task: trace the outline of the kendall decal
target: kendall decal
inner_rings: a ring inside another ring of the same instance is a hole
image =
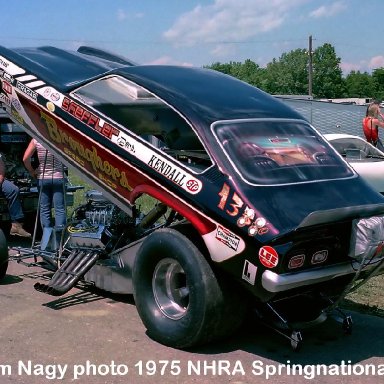
[[[196,194],[200,192],[202,188],[202,182],[195,177],[173,163],[168,159],[155,152],[134,138],[122,131],[120,131],[118,136],[113,136],[111,140],[133,156],[146,164],[159,173],[163,175],[189,193]]]

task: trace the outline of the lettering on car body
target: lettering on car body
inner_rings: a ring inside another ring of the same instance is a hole
[[[237,251],[239,244],[240,240],[241,239],[228,230],[223,227],[219,225],[218,224],[216,235],[216,239],[220,241],[226,245],[230,248],[236,251]]]

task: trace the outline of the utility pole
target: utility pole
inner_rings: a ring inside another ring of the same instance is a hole
[[[312,54],[313,56],[312,47],[312,35],[309,36],[308,53],[309,57],[308,72],[308,95],[312,97],[312,91],[313,75]]]

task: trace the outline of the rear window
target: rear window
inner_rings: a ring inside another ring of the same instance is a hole
[[[213,130],[225,153],[236,170],[247,182],[254,184],[271,185],[292,183],[309,182],[319,180],[345,178],[355,175],[323,138],[308,124],[303,121],[295,120],[262,120],[244,120],[216,122],[213,126]]]

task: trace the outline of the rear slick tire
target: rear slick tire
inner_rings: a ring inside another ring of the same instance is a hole
[[[155,340],[170,347],[183,349],[217,340],[235,331],[243,321],[245,312],[245,307],[236,292],[235,288],[217,279],[209,264],[197,247],[186,237],[176,230],[170,229],[159,229],[147,237],[139,249],[135,262],[133,273],[134,296],[137,309],[150,337]]]

